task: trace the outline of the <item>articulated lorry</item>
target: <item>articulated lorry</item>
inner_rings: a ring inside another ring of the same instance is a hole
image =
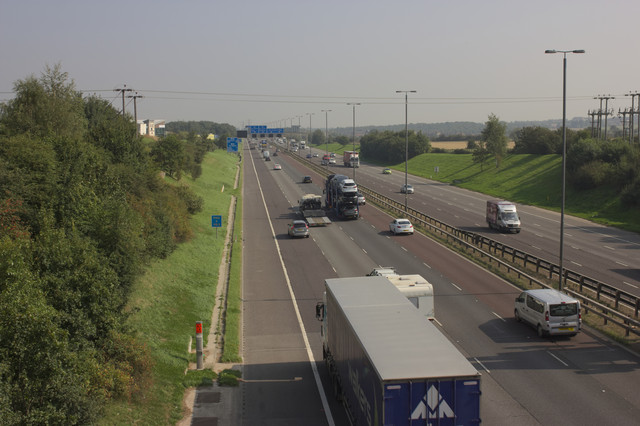
[[[326,279],[324,301],[316,305],[316,317],[322,321],[321,332],[323,344],[323,354],[336,397],[342,401],[352,425],[405,425],[409,426],[426,425],[452,426],[480,424],[480,374],[431,321],[427,321],[390,281],[381,275],[363,277]]]
[[[507,201],[492,200],[488,200],[486,206],[486,220],[490,228],[494,228],[504,232],[505,231],[515,233],[519,233],[521,229],[521,224],[515,204]]]
[[[337,217],[348,219],[357,219],[359,216],[359,209],[357,193],[357,187],[350,187],[348,191],[344,190],[342,183],[345,181],[351,181],[347,176],[341,175],[329,175],[325,182],[325,187],[324,191],[325,195],[325,205],[327,209],[334,210]]]
[[[359,157],[359,153],[356,151],[344,151],[343,156],[343,162],[345,167],[351,167],[349,168],[359,167],[360,165]]]
[[[413,304],[424,317],[430,320],[434,320],[435,318],[433,285],[420,275],[416,274],[401,275],[396,272],[395,268],[391,267],[384,267],[380,268],[376,268],[366,276],[381,276],[385,278],[395,285],[398,290]]]
[[[304,218],[309,226],[323,226],[331,224],[331,220],[327,217],[322,205],[322,198],[320,195],[312,194],[305,194],[299,201],[299,212]]]

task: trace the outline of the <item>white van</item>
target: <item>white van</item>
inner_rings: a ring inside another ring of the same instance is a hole
[[[580,301],[556,290],[552,289],[536,289],[522,292],[515,300],[515,305],[514,314],[517,321],[523,321],[534,327],[541,338],[544,335],[567,335],[574,336],[581,330],[581,322]]]

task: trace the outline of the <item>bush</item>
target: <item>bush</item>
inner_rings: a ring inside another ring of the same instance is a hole
[[[607,183],[609,178],[613,172],[613,168],[610,164],[599,161],[592,161],[579,167],[577,171],[571,173],[570,178],[574,188],[581,190],[592,189]]]
[[[631,207],[640,207],[640,177],[636,177],[634,181],[624,187],[621,193],[621,201],[624,206]]]

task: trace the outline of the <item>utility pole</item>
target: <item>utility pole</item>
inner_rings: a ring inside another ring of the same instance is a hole
[[[629,112],[628,109],[622,110],[622,112],[619,108],[618,114],[618,118],[622,117],[622,122],[623,126],[622,133],[622,138],[624,139],[626,135],[626,117]],[[631,123],[630,126],[632,125]]]
[[[615,97],[608,95],[599,95],[593,99],[600,99],[600,108],[598,114],[598,133],[597,138],[607,140],[607,120],[608,116],[614,112],[608,110],[608,99],[615,99]],[[604,115],[605,119],[604,135],[602,138],[602,115]],[[603,111],[602,107],[602,103],[603,99],[605,102],[605,107]]]
[[[138,94],[138,92],[135,92],[135,95],[130,95],[126,97],[131,98],[132,98],[134,102],[134,120],[137,126],[137,101],[136,103],[137,98],[143,98],[143,96]]]
[[[122,112],[123,118],[125,115],[125,92],[129,92],[134,90],[132,89],[128,89],[125,83],[124,88],[120,89],[114,89],[114,91],[116,91],[121,92],[122,98]]]
[[[595,136],[595,121],[596,111],[588,110],[588,115],[591,116],[591,138],[594,138]]]
[[[632,96],[632,103],[630,113],[630,136],[629,141],[631,145],[635,140],[634,131],[634,116],[637,115],[639,116],[638,123],[638,139],[640,143],[640,98],[638,104],[638,110],[636,111],[634,107],[635,103],[635,97],[638,96],[640,97],[640,93],[636,92],[637,93],[629,93],[624,96]]]

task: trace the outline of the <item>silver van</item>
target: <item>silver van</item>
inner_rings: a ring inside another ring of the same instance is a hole
[[[574,336],[580,331],[582,322],[580,308],[580,301],[556,290],[552,289],[536,289],[522,292],[515,300],[515,305],[514,314],[517,321],[523,321],[534,327],[537,331],[538,336],[551,335],[567,335]]]

